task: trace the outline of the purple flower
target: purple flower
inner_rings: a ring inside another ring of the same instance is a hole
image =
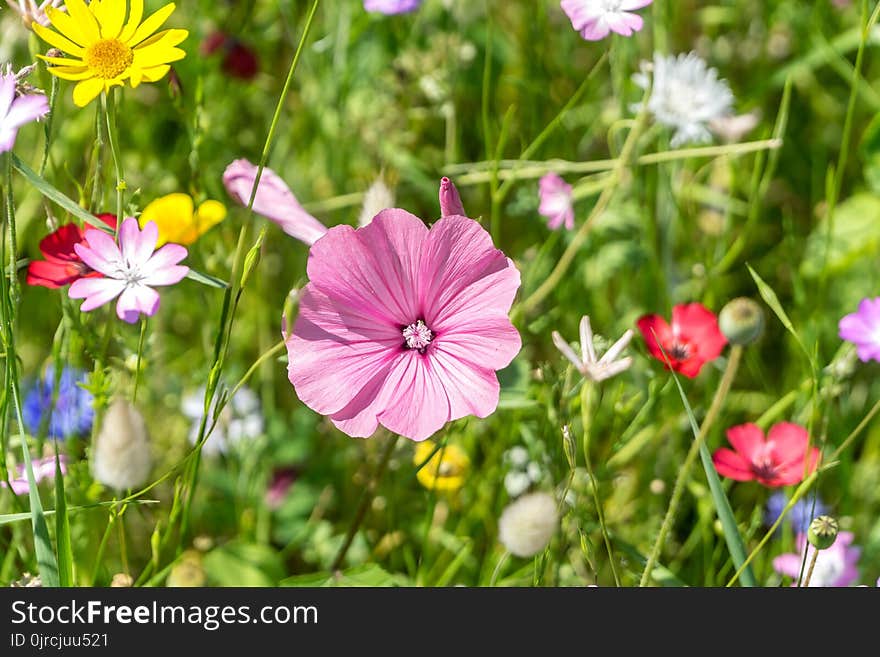
[[[8,67],[6,73],[0,74],[0,153],[11,151],[14,145],[19,128],[46,115],[49,110],[48,99],[42,94],[34,94],[16,95],[16,87],[17,77]]]
[[[860,302],[858,312],[847,315],[839,321],[839,338],[856,344],[858,356],[862,362],[873,360],[880,361],[880,297],[872,299],[865,298]]]
[[[79,309],[85,313],[120,297],[117,303],[117,317],[129,323],[135,323],[141,313],[151,317],[158,310],[160,299],[153,287],[176,284],[188,274],[190,268],[176,264],[188,255],[185,247],[175,244],[167,244],[156,250],[158,238],[158,228],[154,222],[148,222],[141,231],[136,218],[126,218],[119,231],[118,246],[110,235],[101,230],[91,229],[86,231],[85,238],[88,245],[78,243],[74,248],[81,259],[94,270],[104,274],[104,278],[81,278],[71,285],[68,294],[71,299],[86,299]]]
[[[634,32],[642,30],[644,20],[638,15],[631,12],[651,4],[652,0],[561,0],[561,7],[571,21],[574,29],[578,31],[584,39],[593,41],[602,39],[608,36],[611,31],[624,36],[631,36]]]
[[[574,229],[574,214],[572,198],[572,187],[564,181],[561,177],[554,173],[548,173],[539,180],[539,196],[540,200],[539,213],[548,219],[548,228],[555,230],[564,224],[567,230]]]
[[[812,498],[798,500],[786,516],[785,521],[789,523],[796,533],[806,533],[813,518],[828,513],[829,509],[817,496],[814,507]],[[766,512],[764,518],[765,524],[769,526],[776,522],[788,502],[788,498],[784,492],[777,490],[768,500],[766,504]]]
[[[56,465],[54,456],[32,460],[32,467],[35,483],[38,484],[44,479],[54,479],[56,471]],[[25,467],[19,464],[16,469],[17,476],[10,481],[12,491],[17,495],[26,495],[29,491],[29,486]],[[67,457],[64,455],[59,455],[59,464],[62,475],[67,473]],[[0,479],[0,488],[8,487],[6,481]]]
[[[419,8],[422,0],[364,0],[364,9],[369,12],[377,12],[389,15],[405,13],[413,11]]]
[[[858,579],[857,565],[861,552],[861,548],[850,546],[855,536],[850,532],[841,531],[831,548],[819,551],[809,584],[810,587],[846,587]],[[806,534],[799,534],[797,538],[797,553],[788,553],[780,555],[773,560],[773,568],[777,573],[797,579],[800,573],[802,564],[806,563],[804,577],[815,552],[815,548],[811,545],[804,563],[804,550],[807,545]]]

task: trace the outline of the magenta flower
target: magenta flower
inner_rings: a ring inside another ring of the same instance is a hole
[[[45,479],[54,479],[56,472],[55,458],[52,456],[44,458],[32,460],[32,468],[36,485]],[[30,490],[25,467],[19,464],[16,469],[16,477],[10,480],[11,490],[17,495],[26,495]],[[66,474],[67,470],[67,456],[62,454],[58,456],[61,474]],[[4,488],[8,485],[5,480],[0,480],[0,488]]]
[[[631,36],[634,32],[642,30],[644,20],[638,15],[631,12],[651,4],[652,0],[561,0],[561,7],[571,21],[573,26],[585,40],[600,40],[608,36],[611,31],[624,36]]]
[[[18,131],[23,125],[36,120],[46,115],[49,110],[48,100],[44,94],[34,94],[16,95],[16,88],[17,76],[8,68],[6,73],[0,73],[0,153],[11,151],[14,145]]]
[[[429,229],[418,217],[398,208],[380,212],[368,226],[355,230],[346,225],[335,226],[311,247],[308,265],[309,282],[301,293],[299,315],[288,342],[289,378],[301,400],[312,409],[327,416],[345,433],[354,437],[370,437],[380,425],[417,442],[428,438],[447,422],[469,415],[485,418],[497,408],[500,387],[494,371],[506,367],[521,349],[521,338],[507,316],[521,280],[514,263],[493,245],[491,237],[478,223],[462,215],[445,215]]]
[[[809,587],[846,587],[858,579],[857,566],[861,552],[859,547],[851,546],[854,536],[851,532],[841,531],[831,547],[820,551],[809,583]],[[801,533],[796,537],[797,553],[788,553],[780,555],[773,560],[773,568],[778,573],[795,579],[795,585],[801,570],[805,548],[807,544],[806,535]],[[806,563],[808,568],[816,548],[810,545]]]
[[[364,0],[364,9],[369,12],[377,12],[389,15],[405,13],[413,11],[419,8],[422,0]]]
[[[269,219],[279,225],[285,233],[309,245],[312,244],[327,232],[327,228],[303,208],[284,181],[271,169],[264,167],[253,206],[253,211]],[[240,204],[247,207],[252,193],[258,167],[245,159],[238,159],[228,165],[223,175],[223,182],[230,195]]]
[[[572,187],[564,181],[561,177],[554,173],[548,173],[539,180],[539,213],[548,219],[547,227],[554,231],[564,224],[567,230],[574,229],[574,214],[572,196]]]
[[[148,222],[141,231],[136,218],[126,218],[118,233],[119,246],[105,231],[94,229],[86,230],[85,237],[86,244],[76,244],[74,249],[85,264],[105,276],[101,278],[83,278],[76,281],[69,287],[69,298],[85,300],[79,309],[84,312],[90,311],[119,297],[117,304],[117,317],[129,323],[135,323],[141,313],[151,317],[157,310],[160,302],[159,294],[151,287],[176,284],[188,274],[190,268],[176,264],[188,255],[185,247],[175,244],[167,244],[157,250],[158,228],[154,222]]]
[[[847,315],[839,321],[839,338],[856,344],[858,356],[862,362],[866,362],[870,360],[880,361],[880,297],[872,299],[865,298],[860,302],[858,312]]]

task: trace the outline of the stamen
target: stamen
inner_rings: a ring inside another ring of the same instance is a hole
[[[670,357],[676,360],[686,360],[689,356],[690,350],[689,345],[676,342],[672,346],[669,352]]]
[[[116,39],[106,39],[95,42],[87,49],[84,56],[84,62],[103,79],[112,79],[117,77],[125,71],[133,62],[133,52],[128,46]]]
[[[402,333],[405,340],[406,347],[410,349],[417,349],[420,353],[424,354],[428,346],[434,338],[434,334],[426,325],[422,319],[403,328]]]

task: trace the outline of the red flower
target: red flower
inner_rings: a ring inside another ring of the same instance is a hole
[[[637,321],[637,325],[645,340],[651,355],[666,365],[668,359],[672,369],[690,378],[696,377],[704,363],[713,360],[718,357],[728,341],[718,327],[717,317],[700,303],[692,303],[673,306],[671,327],[661,316],[655,314],[643,316]]]
[[[200,50],[205,55],[210,55],[220,50],[223,55],[222,68],[224,72],[231,76],[250,81],[259,71],[259,61],[254,51],[235,37],[219,32],[213,32],[202,42]]]
[[[756,480],[767,487],[778,487],[800,483],[805,475],[814,472],[819,460],[819,449],[815,447],[806,450],[810,439],[805,428],[795,424],[783,422],[772,426],[766,439],[761,429],[754,424],[749,423],[732,427],[727,430],[727,438],[735,451],[721,447],[713,454],[713,462],[719,474],[737,481]]]
[[[26,282],[30,285],[41,286],[54,289],[67,285],[81,278],[103,276],[84,263],[74,250],[76,244],[84,243],[84,231],[78,226],[72,223],[63,225],[40,242],[39,248],[45,259],[33,261],[29,264]],[[115,229],[117,216],[110,214],[95,215],[104,223]]]

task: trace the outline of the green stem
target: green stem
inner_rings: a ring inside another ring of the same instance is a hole
[[[674,486],[669,506],[663,520],[660,531],[650,554],[641,578],[639,586],[643,587],[648,585],[652,572],[657,561],[673,522],[680,503],[691,468],[707,436],[710,429],[718,415],[735,377],[741,358],[743,349],[742,345],[733,345],[724,373],[696,438],[691,445],[685,460],[679,471]]]
[[[147,320],[146,316],[142,316],[140,324],[140,332],[137,351],[136,365],[134,374],[132,394],[132,404],[134,405],[136,402],[143,350],[147,326]]]
[[[102,96],[106,108],[107,132],[117,180],[115,187],[116,193],[117,235],[123,221],[124,209],[124,193],[126,186],[124,178],[123,165],[119,146],[115,88],[111,88],[107,93]]]

